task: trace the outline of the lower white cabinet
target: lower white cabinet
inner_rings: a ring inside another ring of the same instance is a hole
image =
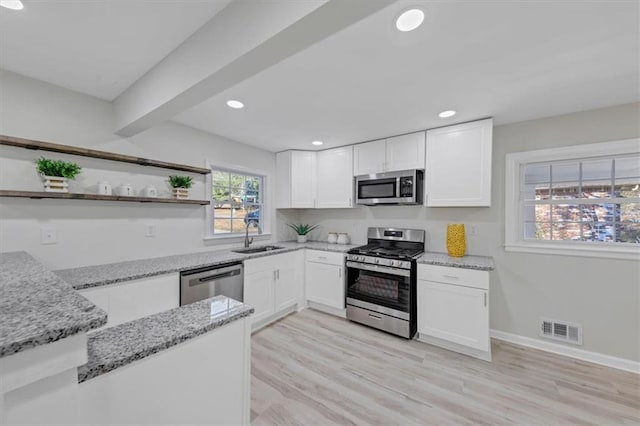
[[[305,275],[305,281],[306,297],[307,301],[318,303],[334,309],[345,310],[345,276],[344,255],[341,253],[336,253],[312,250],[306,250]]]
[[[266,324],[267,319],[293,307],[302,305],[304,285],[303,265],[303,251],[295,251],[295,252],[272,255],[244,261],[244,303],[252,306],[256,310],[250,318],[254,328],[258,328]]]
[[[417,297],[417,323],[420,341],[421,340],[490,361],[491,355],[489,329],[489,272],[475,270],[420,264],[418,268]]]
[[[167,274],[164,275],[119,283],[93,288],[79,290],[79,293],[88,299],[97,306],[108,313],[108,321],[105,327],[109,327],[175,308],[179,306],[179,274]]]

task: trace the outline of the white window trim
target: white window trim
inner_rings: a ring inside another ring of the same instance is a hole
[[[263,226],[261,227],[262,233],[258,235],[254,234],[250,235],[257,240],[269,240],[271,236],[271,218],[270,175],[266,171],[235,165],[221,164],[205,160],[205,167],[214,170],[222,170],[240,173],[245,173],[249,175],[258,176],[262,177],[262,194],[263,198],[262,205],[262,212]],[[213,234],[213,204],[211,203],[205,208],[205,235],[202,239],[206,241],[219,240],[241,240],[245,238],[245,233]],[[212,177],[206,178],[205,190],[208,197],[210,198],[213,190]]]
[[[523,213],[519,198],[521,165],[526,163],[564,160],[611,155],[640,153],[640,138],[626,140],[579,145],[506,154],[505,183],[505,251],[546,254],[640,260],[640,247],[633,245],[626,245],[604,244],[595,245],[566,241],[549,242],[543,241],[525,241],[521,232]]]

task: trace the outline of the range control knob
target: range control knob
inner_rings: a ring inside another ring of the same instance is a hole
[[[379,259],[375,259],[374,261],[377,265],[378,263],[379,265],[380,261]]]
[[[396,261],[391,260],[389,263],[390,266],[396,266]]]

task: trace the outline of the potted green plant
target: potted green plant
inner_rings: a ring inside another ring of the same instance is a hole
[[[179,199],[189,199],[189,190],[193,183],[193,178],[186,176],[174,175],[176,176],[169,176],[169,183],[173,189],[173,194],[174,198]]]
[[[37,170],[44,180],[44,188],[46,192],[59,192],[68,193],[68,180],[73,179],[83,170],[77,163],[67,162],[60,160],[54,160],[42,157],[37,160]]]
[[[312,231],[318,228],[320,225],[313,225],[313,226],[306,224],[287,224],[287,226],[294,230],[297,234],[297,240],[299,243],[303,243],[307,242],[307,235]]]

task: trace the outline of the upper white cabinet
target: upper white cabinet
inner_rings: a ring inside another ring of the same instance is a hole
[[[354,147],[354,153],[353,172],[354,176],[392,171],[415,169],[425,169],[425,132],[418,132],[356,145]]]
[[[383,172],[384,170],[386,159],[386,139],[365,143],[354,145],[353,176]]]
[[[451,207],[490,206],[491,202],[492,127],[492,118],[426,131],[426,167],[425,171],[426,205],[432,207]]]
[[[276,154],[276,208],[311,208],[315,207],[316,193],[316,153],[309,151],[287,151]]]
[[[353,146],[349,146],[317,152],[317,195],[315,207],[320,208],[348,208],[353,206]]]
[[[416,169],[425,169],[425,132],[418,132],[394,137],[386,139],[386,171],[392,171]]]

